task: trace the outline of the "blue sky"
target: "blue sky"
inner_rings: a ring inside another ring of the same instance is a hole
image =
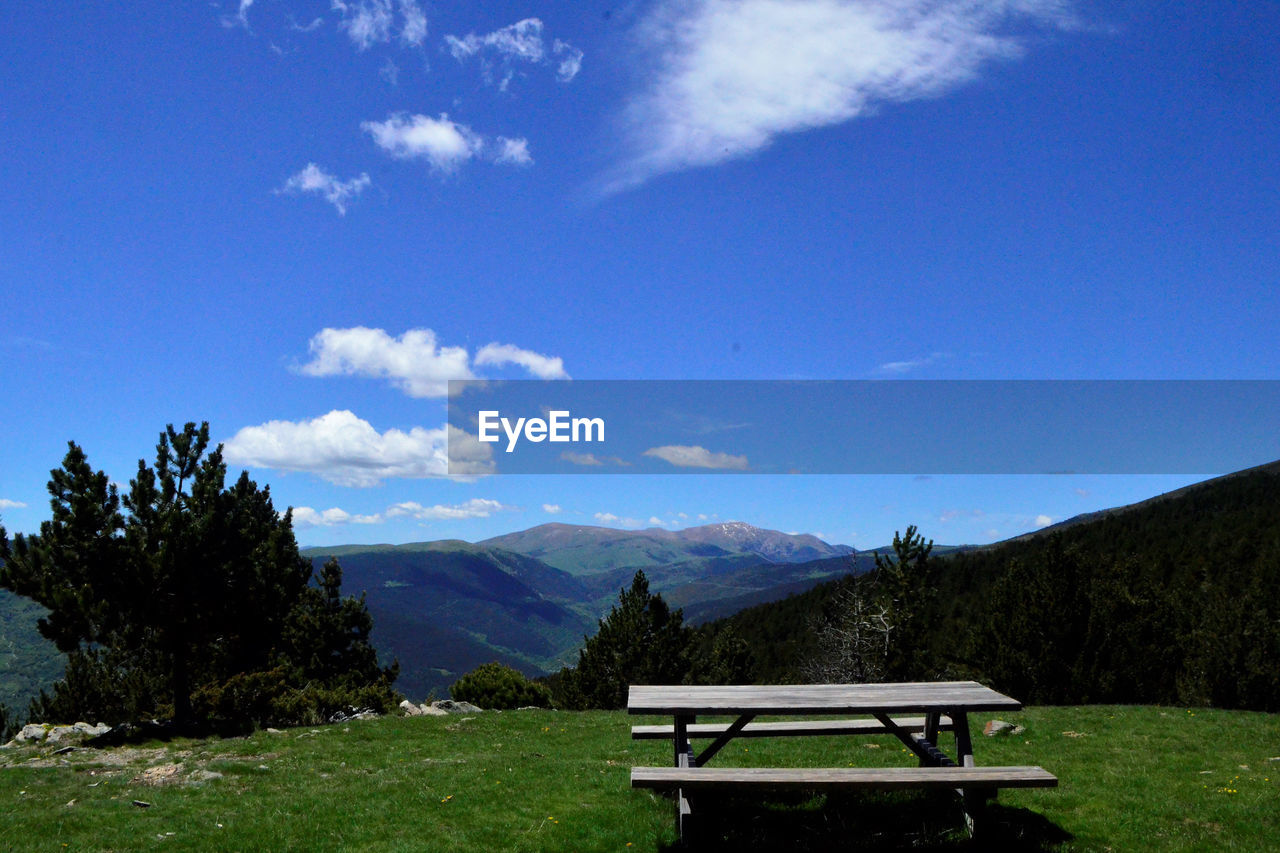
[[[123,484],[166,423],[207,419],[235,467],[245,467],[296,515],[302,543],[478,539],[548,521],[673,526],[734,519],[868,548],[912,523],[940,542],[990,542],[1074,514],[1146,497],[1199,478],[1180,472],[1148,477],[498,476],[458,482],[443,476],[444,381],[469,377],[608,379],[1280,379],[1277,337],[1280,204],[1280,13],[1274,4],[1110,4],[1031,0],[977,4],[955,0],[426,3],[419,0],[227,0],[110,6],[51,3],[7,4],[0,14],[5,73],[0,74],[0,360],[5,406],[0,422],[0,517],[11,531],[33,530],[47,514],[46,480],[72,438]]]

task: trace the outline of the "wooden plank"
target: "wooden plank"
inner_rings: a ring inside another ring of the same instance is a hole
[[[781,721],[769,722],[754,721],[745,726],[735,737],[770,737],[881,734],[889,731],[876,719],[860,719],[838,720]],[[674,725],[638,725],[631,728],[631,738],[638,740],[671,739],[674,735]],[[687,737],[692,738],[716,738],[726,731],[730,724],[724,723],[705,723],[687,726]],[[923,731],[927,722],[923,717],[894,718],[901,729],[913,732]],[[942,716],[939,723],[939,730],[949,730],[952,725],[950,717]]]
[[[778,790],[793,789],[858,788],[889,790],[917,788],[1014,788],[1057,787],[1058,779],[1039,766],[862,768],[786,768],[646,767],[632,767],[631,778],[632,787],[665,790],[679,789],[685,794],[692,790],[761,788]]]
[[[923,682],[880,684],[677,686],[633,685],[629,689],[628,711],[633,714],[825,714],[911,713],[948,712],[954,709],[1013,711],[1023,707],[1020,702],[975,682]]]

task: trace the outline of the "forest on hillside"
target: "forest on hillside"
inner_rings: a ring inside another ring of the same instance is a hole
[[[914,666],[898,676],[921,679],[975,678],[1031,704],[1142,703],[1203,705],[1274,711],[1280,706],[1280,543],[1280,475],[1267,468],[1223,478],[1082,523],[988,548],[958,551],[920,561],[896,610],[910,614]],[[700,642],[707,649],[726,631],[746,642],[754,659],[753,679],[762,682],[803,681],[829,650],[821,648],[833,625],[849,624],[849,602],[876,601],[876,573],[834,581],[785,600],[755,607],[700,628]]]

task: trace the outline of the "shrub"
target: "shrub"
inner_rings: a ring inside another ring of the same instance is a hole
[[[551,694],[545,686],[530,681],[519,671],[496,662],[483,665],[464,675],[450,689],[452,699],[469,702],[485,709],[511,709],[528,706],[551,707]]]

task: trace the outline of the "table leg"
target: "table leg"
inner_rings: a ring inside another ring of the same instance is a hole
[[[992,788],[967,788],[960,791],[962,799],[965,823],[971,837],[978,838],[982,822],[981,817],[986,808],[988,801],[995,799],[998,789]],[[966,712],[958,711],[951,714],[955,727],[957,759],[962,767],[975,767],[973,753],[971,735]]]
[[[925,725],[923,735],[925,740],[937,745],[940,725],[940,713],[935,711],[926,713],[925,720]]]
[[[674,752],[674,766],[694,766],[692,747],[688,734],[688,727],[696,721],[696,715],[681,715],[677,714],[674,720],[673,744]]]
[[[695,761],[688,733],[688,726],[692,725],[697,717],[693,715],[677,715],[674,720],[673,745],[674,753],[674,767],[692,767]],[[679,836],[684,845],[690,843],[693,836],[693,821],[691,805],[683,789],[676,789],[676,819]]]

